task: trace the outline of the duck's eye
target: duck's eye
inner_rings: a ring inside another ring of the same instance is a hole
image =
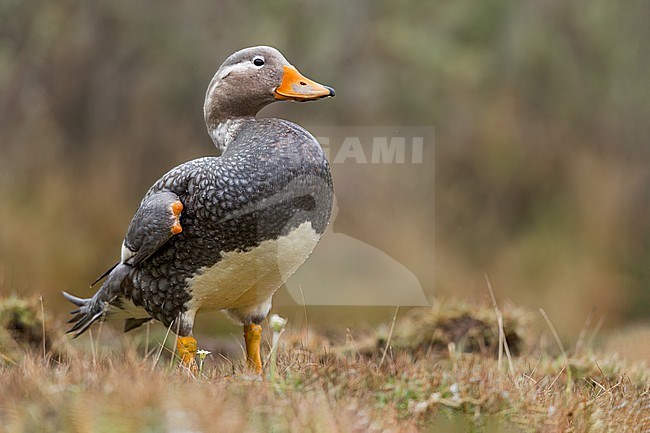
[[[259,67],[264,65],[264,59],[261,57],[256,57],[253,59],[253,63],[254,65]]]

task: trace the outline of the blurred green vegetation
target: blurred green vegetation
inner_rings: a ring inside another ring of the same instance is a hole
[[[335,165],[333,169],[340,213],[333,228],[383,250],[411,269],[431,296],[486,297],[483,274],[488,272],[498,295],[532,308],[544,307],[564,333],[577,333],[591,309],[612,324],[649,316],[650,310],[650,90],[649,79],[650,3],[594,0],[532,2],[508,0],[305,2],[287,0],[275,2],[114,0],[110,2],[0,0],[0,199],[3,211],[0,227],[0,273],[7,291],[44,292],[49,305],[64,307],[57,293],[62,289],[80,291],[117,258],[123,233],[143,193],[160,175],[177,163],[216,152],[206,133],[201,110],[204,93],[213,73],[227,55],[242,47],[259,44],[276,46],[307,76],[337,88],[336,99],[314,104],[275,104],[261,114],[285,117],[304,125],[434,125],[436,144],[426,142],[423,165]]]

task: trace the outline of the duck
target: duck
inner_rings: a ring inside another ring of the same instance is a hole
[[[318,141],[301,126],[284,119],[256,117],[262,108],[277,101],[311,101],[335,96],[335,90],[305,77],[276,49],[268,46],[256,46],[240,50],[229,56],[217,70],[208,87],[203,106],[205,125],[220,155],[197,158],[174,167],[155,182],[144,196],[128,227],[120,249],[119,261],[90,286],[104,280],[92,298],[81,298],[63,291],[63,296],[77,307],[72,313],[70,332],[77,338],[95,322],[108,319],[124,319],[124,333],[156,319],[176,334],[176,349],[182,366],[196,370],[197,341],[192,333],[197,313],[220,310],[243,327],[247,367],[259,375],[262,371],[260,347],[263,322],[271,309],[273,295],[311,254],[328,226],[332,210],[334,190],[329,163]]]

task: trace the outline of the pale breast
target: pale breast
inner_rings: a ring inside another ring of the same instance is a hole
[[[317,244],[320,236],[313,228],[310,222],[304,222],[286,235],[273,240],[267,240],[247,251],[235,251],[223,253],[221,260],[211,267],[205,267],[188,280],[188,289],[191,293],[191,299],[188,303],[188,310],[208,310],[235,309],[258,305],[268,299],[298,268],[306,260]]]

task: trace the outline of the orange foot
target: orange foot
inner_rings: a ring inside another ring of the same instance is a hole
[[[249,325],[244,325],[244,332],[247,356],[247,365],[258,374],[262,374],[262,366],[260,350],[262,327],[258,324],[251,324]]]
[[[179,220],[179,217],[183,209],[183,205],[182,202],[177,200],[171,206],[171,210],[174,218],[174,222],[171,229],[172,234],[176,235],[182,232],[182,227]]]
[[[178,337],[177,342],[177,349],[178,353],[181,358],[181,365],[187,368],[195,374],[198,370],[195,358],[197,350],[197,341],[194,337],[190,336],[184,337]]]

